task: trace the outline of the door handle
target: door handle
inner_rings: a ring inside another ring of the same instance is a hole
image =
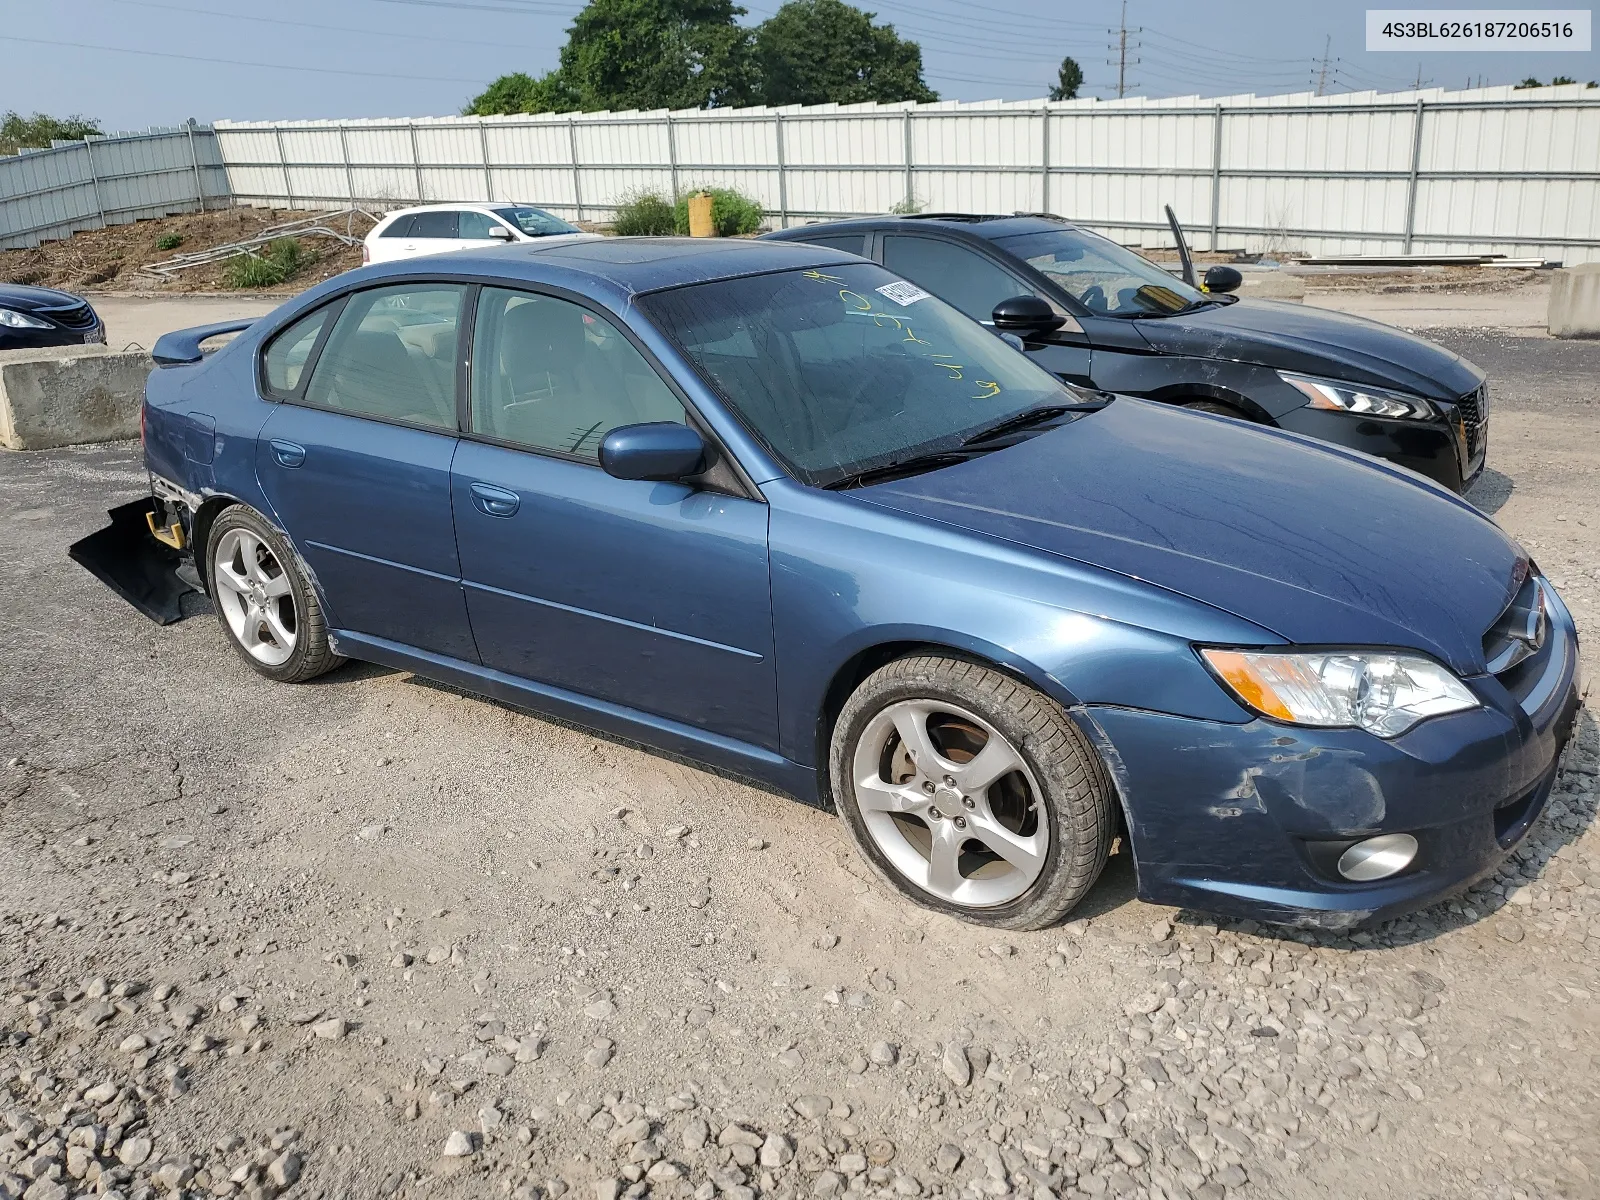
[[[302,446],[285,440],[271,439],[270,444],[274,456],[280,465],[286,468],[297,468],[303,465],[306,455],[306,451]]]
[[[486,515],[498,517],[511,517],[516,513],[520,505],[520,497],[514,492],[487,483],[475,482],[470,485],[474,505]]]

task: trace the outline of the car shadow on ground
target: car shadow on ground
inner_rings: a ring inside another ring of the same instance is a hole
[[[1562,791],[1562,784],[1572,779],[1580,760],[1587,756],[1590,772],[1600,750],[1600,727],[1587,707],[1579,710],[1576,728],[1564,760],[1565,766],[1544,809],[1518,848],[1498,869],[1469,889],[1420,911],[1346,935],[1262,924],[1251,921],[1221,921],[1222,927],[1253,934],[1264,940],[1289,941],[1326,948],[1355,951],[1388,949],[1418,944],[1481,923],[1504,908],[1521,908],[1497,887],[1514,894],[1533,883],[1550,880],[1553,859],[1564,848],[1579,841],[1596,821],[1600,795],[1595,791]],[[1178,918],[1179,924],[1216,925],[1216,919],[1199,912],[1184,911]],[[1499,931],[1509,941],[1520,941],[1523,933],[1520,922]]]
[[[1515,489],[1515,480],[1499,471],[1486,467],[1466,495],[1466,499],[1484,513],[1492,515],[1507,503]]]

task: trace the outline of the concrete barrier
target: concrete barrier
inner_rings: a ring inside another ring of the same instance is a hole
[[[138,437],[140,409],[145,383],[153,364],[146,352],[113,352],[99,346],[69,346],[43,349],[0,351],[0,446],[15,450],[34,450]]]
[[[1548,330],[1552,336],[1560,338],[1600,338],[1600,261],[1555,271],[1549,299]]]

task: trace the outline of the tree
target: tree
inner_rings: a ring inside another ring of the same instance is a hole
[[[1530,76],[1514,86],[1514,90],[1523,90],[1545,86],[1535,77]]]
[[[1063,58],[1058,71],[1058,82],[1050,91],[1049,99],[1055,101],[1075,99],[1083,82],[1083,72],[1074,58],[1068,56]]]
[[[1577,83],[1576,79],[1572,77],[1561,75],[1557,75],[1552,80],[1550,86],[1555,86],[1568,85]]]
[[[745,11],[728,0],[591,0],[576,18],[560,57],[560,74],[585,111],[669,108],[698,108],[751,103],[755,89],[749,31],[734,23]]]
[[[927,103],[939,99],[924,81],[920,44],[899,38],[891,24],[875,25],[872,14],[837,0],[791,0],[756,29],[754,50],[759,72],[761,101],[768,105],[913,101]]]
[[[48,148],[53,140],[73,141],[101,135],[102,131],[97,121],[77,115],[60,118],[37,112],[31,117],[24,117],[16,111],[7,111],[0,118],[0,154],[15,154],[21,147]]]
[[[553,70],[537,78],[521,72],[501,76],[463,110],[463,115],[476,116],[573,111],[579,108],[577,97],[567,85],[559,70]]]

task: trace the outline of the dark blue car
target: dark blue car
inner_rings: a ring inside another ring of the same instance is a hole
[[[301,682],[350,658],[382,663],[676,752],[836,808],[862,854],[892,886],[932,908],[997,927],[1036,928],[1063,918],[1094,884],[1118,835],[1132,848],[1141,895],[1154,902],[1336,929],[1419,906],[1492,870],[1541,813],[1576,712],[1576,638],[1569,613],[1525,553],[1473,507],[1414,475],[1343,449],[1203,413],[1069,388],[966,317],[874,263],[805,244],[613,239],[408,260],[347,273],[314,288],[202,360],[199,330],[164,338],[147,391],[145,453],[155,492],[140,513],[173,554],[190,552],[231,644],[263,676]]]

